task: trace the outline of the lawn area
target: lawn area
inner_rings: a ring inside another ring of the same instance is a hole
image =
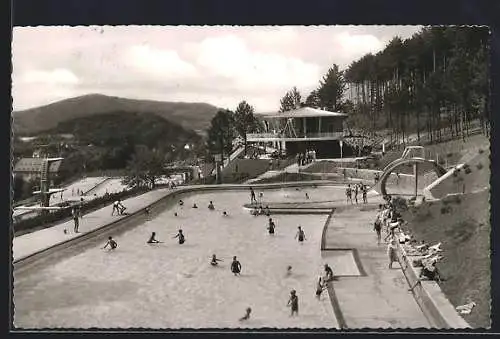
[[[464,319],[473,327],[487,328],[491,326],[490,315],[490,285],[491,281],[490,262],[490,232],[489,191],[482,192],[465,195],[452,196],[436,202],[427,202],[417,207],[411,207],[402,217],[409,222],[408,229],[417,241],[424,240],[431,245],[442,241],[442,246],[444,259],[437,265],[444,279],[440,285],[443,291],[454,306],[466,304],[469,297],[477,304],[469,315],[463,315]]]

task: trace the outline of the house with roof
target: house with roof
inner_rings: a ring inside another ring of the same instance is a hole
[[[352,149],[344,147],[342,142],[344,135],[344,124],[347,114],[338,112],[334,112],[308,107],[302,107],[290,111],[259,114],[254,114],[257,118],[263,121],[264,129],[264,133],[251,133],[247,134],[247,142],[267,145],[270,144],[274,147],[285,151],[287,156],[303,153],[307,150],[315,150],[318,158],[340,158],[342,152],[344,157],[352,155]]]
[[[46,158],[22,158],[18,160],[14,167],[13,172],[15,176],[20,176],[23,180],[27,181],[34,180],[40,180],[42,177],[42,173],[44,169],[44,166],[48,166],[48,170],[47,172],[49,180],[49,185],[53,186],[55,178],[59,177],[62,161],[62,159],[48,162]]]

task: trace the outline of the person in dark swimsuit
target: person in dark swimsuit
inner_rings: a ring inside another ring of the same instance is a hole
[[[157,233],[153,232],[152,233],[148,241],[147,242],[148,244],[159,243],[161,242],[159,241],[155,238],[156,234]]]
[[[251,204],[255,202],[256,203],[257,203],[257,199],[256,198],[255,193],[252,187],[250,187],[250,192]]]
[[[323,283],[323,280],[321,276],[318,279],[316,289],[316,296],[318,300],[320,299],[321,295],[324,290],[326,286],[327,285]]]
[[[215,209],[214,205],[212,201],[211,200],[208,206],[208,209],[211,210],[215,210]]]
[[[250,318],[250,314],[252,310],[251,309],[249,306],[246,310],[246,314],[238,320],[240,321],[244,321],[249,319]]]
[[[298,238],[298,240],[301,244],[304,240],[307,240],[305,236],[305,234],[301,227],[302,226],[298,226],[298,231],[295,237],[296,238]]]
[[[110,246],[110,250],[113,250],[117,248],[117,244],[115,240],[114,241],[110,235],[107,242],[103,248],[104,249],[105,249],[109,246],[108,245]]]
[[[333,271],[329,265],[327,264],[324,265],[325,277],[325,282],[328,282],[333,280],[334,278]]]
[[[229,216],[226,211],[223,211],[223,215],[224,217],[228,217]]]
[[[196,208],[195,209],[199,207],[195,204],[197,203],[194,203],[192,207],[192,208]]]
[[[292,290],[290,293],[290,298],[287,305],[291,307],[291,316],[296,315],[298,315],[298,309],[299,311],[298,302],[298,297],[295,290]]]
[[[178,238],[178,240],[179,244],[183,244],[185,241],[185,237],[182,231],[182,229],[179,229],[178,234],[172,238]]]
[[[240,275],[241,271],[241,265],[239,261],[238,261],[236,256],[234,256],[231,265],[231,269],[232,273],[236,276],[236,275]]]
[[[273,218],[269,218],[268,232],[273,235],[275,232],[275,226],[276,226],[273,220],[271,219]]]
[[[184,204],[183,200],[179,200],[179,205],[181,206],[185,205]]]
[[[350,203],[352,204],[353,203],[352,200],[352,190],[350,184],[347,185],[349,186],[347,186],[345,194],[346,194],[347,203],[351,202]]]
[[[212,257],[210,264],[213,266],[217,266],[219,261],[222,262],[223,260],[216,258],[216,254],[213,254]]]

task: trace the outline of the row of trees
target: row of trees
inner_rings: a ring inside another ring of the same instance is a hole
[[[404,141],[409,133],[417,133],[418,141],[425,132],[430,141],[441,140],[446,131],[453,136],[467,136],[474,121],[479,121],[484,133],[489,131],[490,112],[489,105],[488,58],[489,32],[487,28],[469,27],[426,27],[406,40],[396,37],[389,42],[385,49],[376,54],[367,54],[358,60],[351,63],[344,71],[334,64],[321,79],[318,87],[311,92],[304,102],[296,86],[286,93],[279,103],[281,112],[304,106],[348,113],[348,127],[364,132],[373,133],[385,129],[395,139]]]
[[[397,138],[405,138],[409,132],[416,132],[419,141],[422,133],[426,133],[429,140],[440,140],[446,131],[453,136],[467,135],[472,122],[478,120],[486,133],[489,128],[488,47],[489,32],[487,28],[468,27],[426,27],[410,38],[403,41],[399,36],[392,39],[385,49],[375,55],[369,54],[354,62],[345,70],[344,77],[349,86],[348,92],[352,101],[351,122],[367,130],[389,129]]]

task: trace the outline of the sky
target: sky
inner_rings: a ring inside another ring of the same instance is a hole
[[[344,69],[351,63],[367,53],[375,53],[383,49],[393,37],[408,38],[420,30],[420,26],[186,26],[55,26],[51,27],[14,27],[12,46],[12,90],[14,111],[36,107],[75,96],[96,93],[127,98],[182,102],[204,102],[220,107],[234,110],[239,102],[245,100],[253,106],[256,112],[279,110],[280,98],[295,85],[304,98],[319,85],[321,78],[334,63]]]

